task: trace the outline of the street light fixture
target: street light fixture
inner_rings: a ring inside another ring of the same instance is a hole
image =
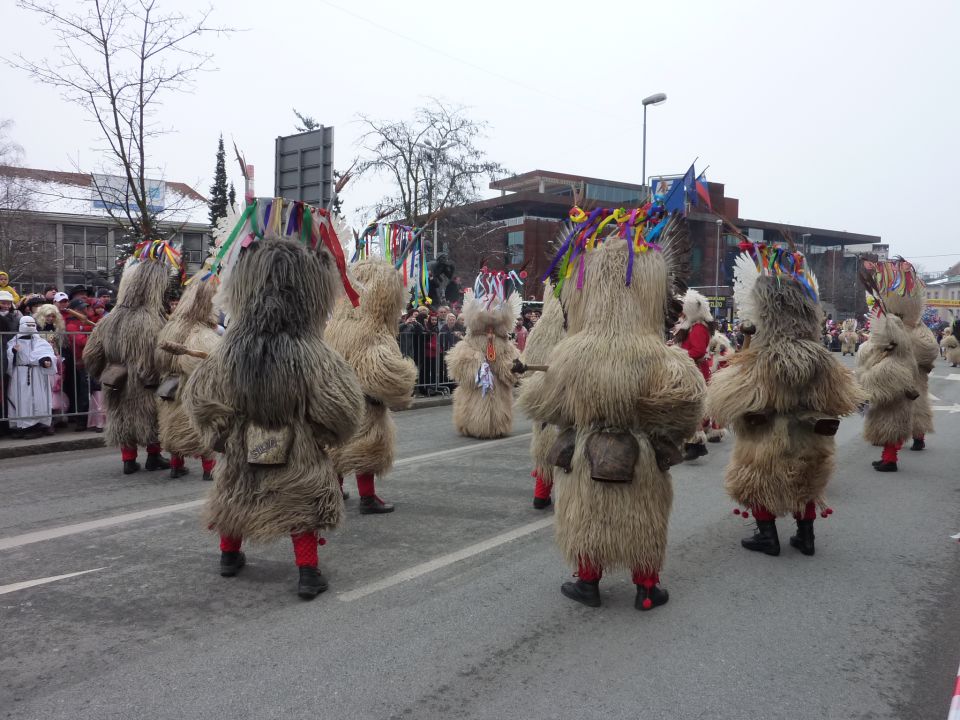
[[[721,234],[724,222],[721,218],[717,218],[716,223],[717,230],[715,256],[715,297],[719,297],[719,276],[720,254],[720,248]]]
[[[646,124],[647,106],[652,105],[659,105],[663,103],[668,99],[666,93],[657,93],[647,97],[642,100],[643,110],[643,130],[642,153],[642,183],[645,187],[647,182],[646,171]]]

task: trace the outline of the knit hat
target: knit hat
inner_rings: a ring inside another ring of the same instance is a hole
[[[8,291],[0,291],[0,301],[4,301],[13,302],[13,295]]]
[[[37,332],[37,325],[35,319],[31,316],[24,316],[20,318],[19,327],[19,333],[24,334],[33,334]]]

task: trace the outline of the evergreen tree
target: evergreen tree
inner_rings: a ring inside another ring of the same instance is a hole
[[[232,181],[230,183],[228,195],[228,201],[229,205],[232,210],[236,210],[236,193],[234,185]]]
[[[210,189],[209,214],[211,225],[215,225],[219,219],[225,217],[227,213],[227,179],[225,161],[225,152],[222,134],[220,135],[216,160],[215,179]]]

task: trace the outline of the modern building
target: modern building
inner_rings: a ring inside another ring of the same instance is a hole
[[[927,305],[936,309],[941,321],[952,322],[960,317],[960,262],[936,279],[926,281],[926,287],[925,292]]]
[[[98,176],[96,185],[90,174],[0,166],[0,234],[11,242],[10,258],[3,258],[8,263],[21,259],[20,265],[6,268],[15,287],[26,292],[38,292],[48,284],[63,288],[79,285],[98,287],[113,287],[118,246],[122,241],[123,230],[104,206],[118,207],[102,192],[105,186],[122,184],[123,180]],[[151,207],[158,215],[160,227],[173,246],[183,253],[189,274],[199,271],[208,251],[210,232],[207,199],[184,183],[151,181],[149,185]]]
[[[484,259],[499,257],[504,265],[515,268],[525,265],[528,272],[525,296],[540,298],[541,288],[539,281],[549,266],[553,246],[576,196],[585,206],[636,207],[647,194],[644,185],[541,170],[536,170],[490,183],[491,189],[500,191],[500,196],[468,204],[451,213],[441,234],[440,246],[450,257],[466,284]],[[825,310],[837,317],[858,314],[865,310],[863,295],[855,283],[860,258],[885,256],[886,248],[876,236],[739,217],[739,199],[727,197],[723,183],[709,182],[708,186],[712,209],[692,208],[688,215],[692,244],[690,285],[707,295],[719,316],[732,317],[732,272],[742,234],[758,242],[782,242],[789,238],[806,253],[818,277]]]

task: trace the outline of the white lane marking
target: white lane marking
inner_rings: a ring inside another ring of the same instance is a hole
[[[960,374],[955,373],[951,373],[946,376],[947,377],[945,378],[949,380],[960,381]]]
[[[462,549],[414,566],[386,578],[338,595],[338,599],[345,602],[350,602],[408,581],[477,555],[550,526],[553,522],[553,517],[548,517],[519,527]]]
[[[468,452],[473,452],[481,450],[486,450],[492,447],[531,437],[533,432],[528,432],[522,434],[494,440],[484,441],[469,445],[424,454],[395,461],[394,467],[400,466],[455,454],[459,455]]]
[[[26,581],[0,586],[0,595],[14,592],[25,589],[66,579],[106,569],[105,567],[102,567],[93,569],[54,576]]]
[[[960,413],[960,404],[956,403],[952,405],[943,405],[945,406],[935,405],[931,406],[931,409],[935,411],[945,411],[951,414],[955,414]]]
[[[192,501],[164,506],[130,513],[102,518],[95,520],[43,530],[5,538],[0,538],[0,550],[5,550],[43,541],[113,526],[125,523],[194,508],[204,504],[205,498]]]
[[[148,518],[195,508],[204,504],[205,498],[196,500],[113,516],[85,522],[48,529],[0,539],[0,551],[35,543],[109,527]],[[395,467],[454,454],[458,455],[485,450],[498,445],[530,437],[532,433],[528,432],[523,434],[497,440],[488,441],[424,454],[398,460],[394,463]]]
[[[929,400],[939,402],[941,399],[933,394],[928,392],[928,396]]]

